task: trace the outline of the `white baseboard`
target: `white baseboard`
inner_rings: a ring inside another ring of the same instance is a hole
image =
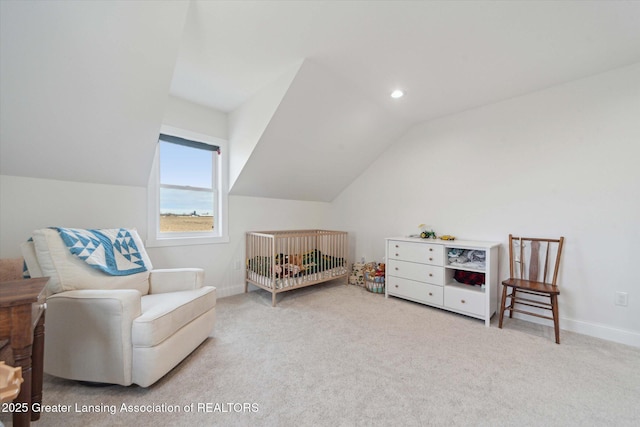
[[[611,341],[631,346],[640,348],[640,333],[615,328],[607,326],[569,319],[561,319],[561,329]]]
[[[216,290],[217,298],[222,298],[231,296],[244,293],[244,284],[239,284],[241,285],[236,285],[224,288],[217,288]]]
[[[611,327],[604,325],[570,319],[560,317],[560,329],[623,344],[640,348],[640,333]],[[522,315],[518,313],[514,313],[513,317],[520,319],[547,326],[553,328],[553,323],[548,320],[540,319],[530,316]]]

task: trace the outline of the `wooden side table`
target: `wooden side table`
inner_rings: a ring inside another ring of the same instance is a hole
[[[24,280],[15,280],[0,283],[0,340],[7,339],[12,350],[14,365],[22,367],[22,375],[24,379],[20,392],[14,402],[25,410],[13,412],[13,423],[15,427],[29,426],[31,421],[39,420],[40,412],[31,412],[33,403],[41,404],[42,398],[43,366],[44,348],[44,290],[49,278],[35,278]]]

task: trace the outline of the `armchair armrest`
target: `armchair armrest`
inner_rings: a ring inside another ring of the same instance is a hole
[[[151,271],[149,276],[150,288],[149,293],[154,294],[190,290],[201,288],[204,283],[204,270],[201,268],[177,268],[173,269],[156,269]]]
[[[139,291],[131,289],[117,289],[115,290],[76,290],[57,293],[47,298],[46,320],[47,336],[45,343],[45,372],[64,378],[127,385],[131,385],[132,341],[132,323],[141,313],[141,295]]]

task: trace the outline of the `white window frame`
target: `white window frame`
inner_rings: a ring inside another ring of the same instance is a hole
[[[159,145],[157,143],[150,175],[148,189],[148,229],[146,247],[158,247],[225,243],[229,243],[228,226],[228,168],[229,154],[227,141],[211,136],[169,126],[163,125],[160,133],[186,139],[214,145],[220,147],[221,154],[213,156],[217,164],[215,168],[217,175],[214,191],[217,209],[214,213],[215,227],[212,232],[160,232],[159,226],[160,210],[160,160]]]

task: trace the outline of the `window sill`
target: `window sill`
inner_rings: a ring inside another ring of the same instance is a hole
[[[203,237],[202,236],[186,237],[180,236],[182,237],[173,237],[149,238],[145,243],[145,247],[161,247],[184,246],[196,245],[213,244],[229,243],[229,236]]]

